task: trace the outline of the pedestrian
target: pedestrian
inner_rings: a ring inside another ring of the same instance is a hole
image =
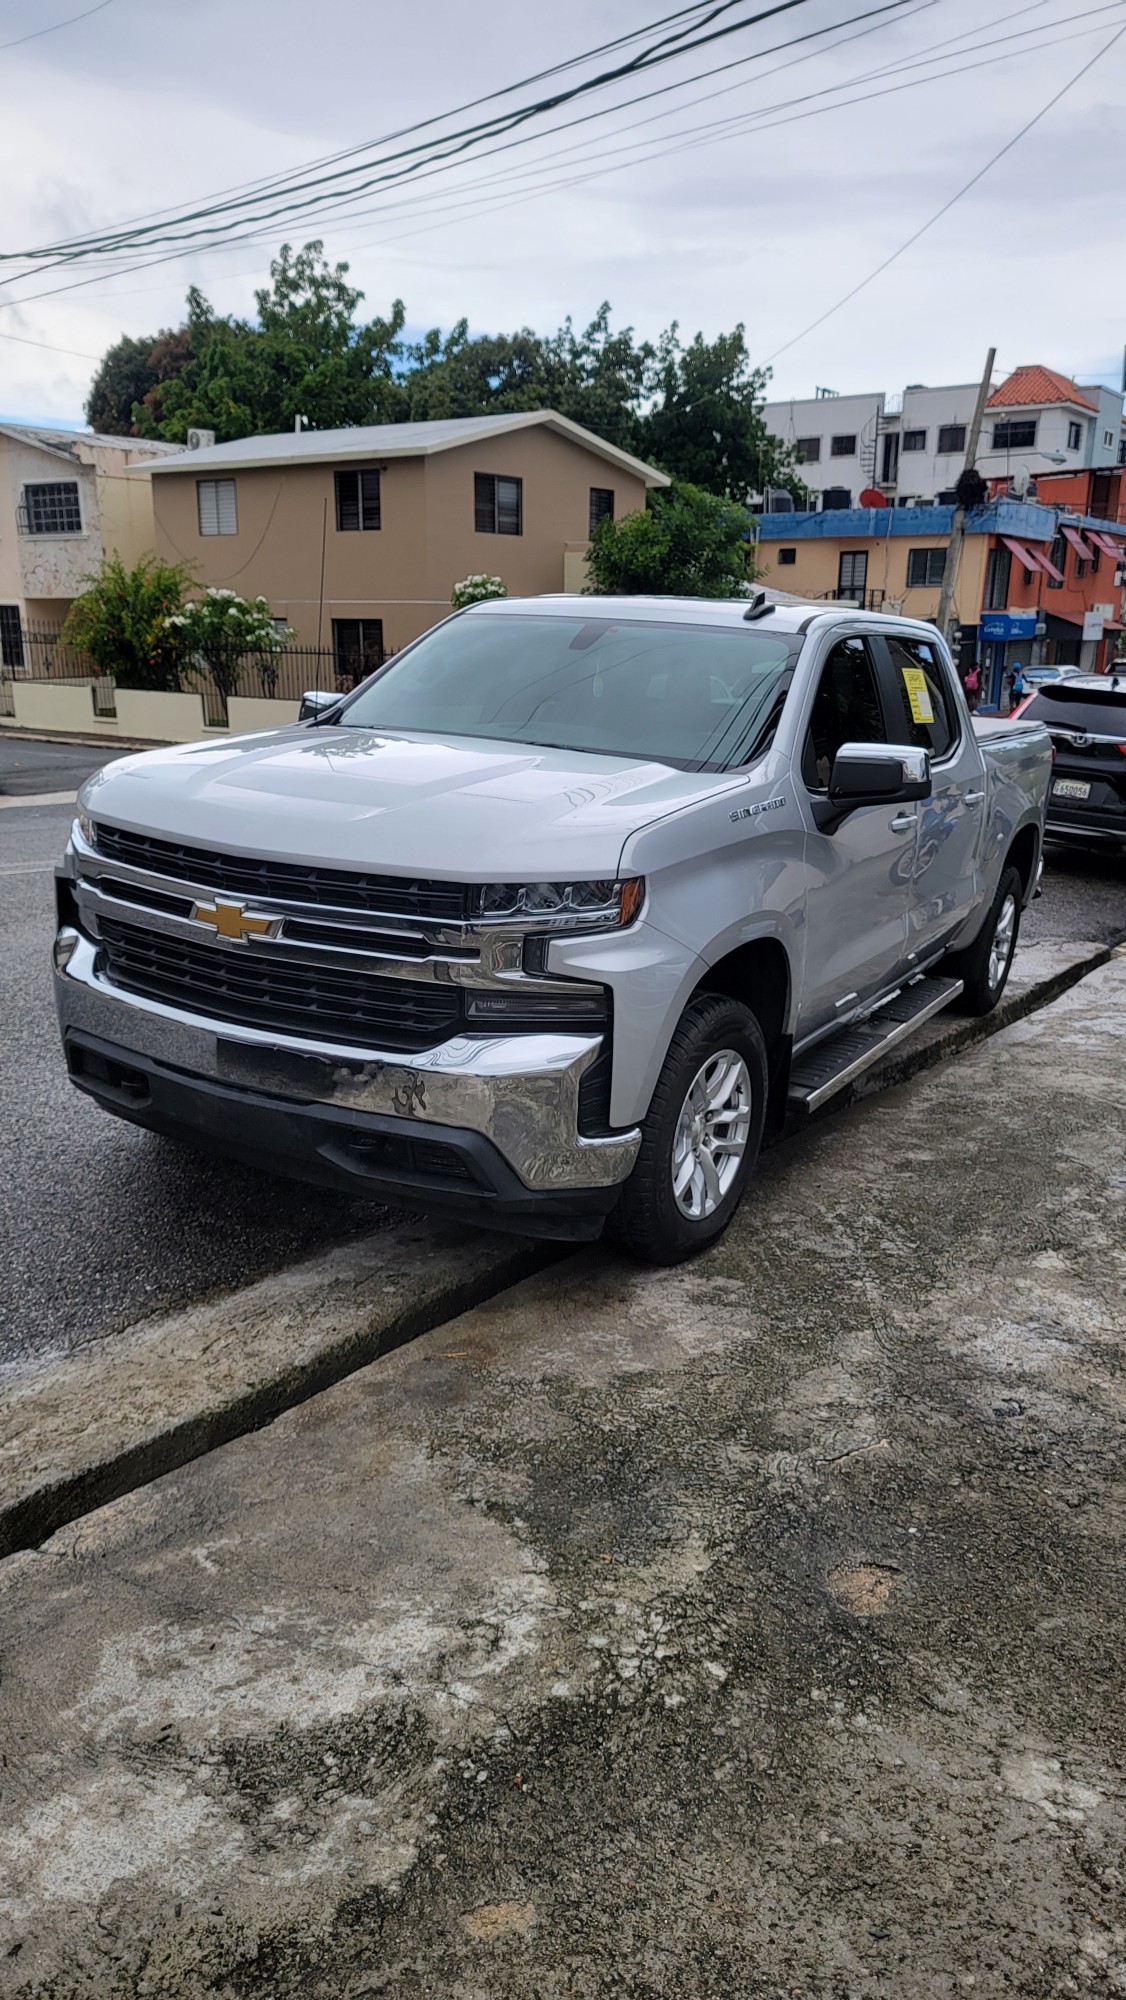
[[[964,677],[964,687],[968,704],[971,711],[976,709],[980,697],[981,687],[981,674],[979,666],[974,662]]]
[[[1025,692],[1024,672],[1022,664],[1019,660],[1015,663],[1012,671],[1010,709],[1015,709],[1023,699]]]

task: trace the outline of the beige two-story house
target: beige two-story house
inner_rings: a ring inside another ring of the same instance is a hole
[[[453,585],[473,572],[501,576],[511,596],[582,587],[582,557],[594,525],[609,514],[618,519],[644,506],[647,488],[668,485],[667,476],[553,411],[258,436],[161,458],[131,475],[151,483],[156,550],[168,559],[190,563],[201,587],[219,586],[266,598],[275,617],[293,627],[299,644],[333,649],[341,668],[364,671],[448,614]]]
[[[148,484],[127,478],[128,467],[177,453],[175,447],[162,443],[4,422],[0,427],[0,664],[15,672],[31,670],[37,646],[58,632],[73,601],[107,555],[118,553],[129,567],[153,546],[152,506]]]

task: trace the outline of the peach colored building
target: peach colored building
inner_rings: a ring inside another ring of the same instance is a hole
[[[644,506],[647,488],[669,484],[665,475],[553,411],[510,415],[259,436],[182,453],[150,466],[156,546],[161,556],[190,564],[199,583],[266,597],[274,616],[292,626],[301,645],[332,647],[341,663],[370,666],[448,614],[453,585],[470,573],[500,575],[512,596],[581,588],[583,555],[594,523],[608,514],[618,519]]]

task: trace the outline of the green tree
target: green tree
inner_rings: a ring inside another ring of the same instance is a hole
[[[184,671],[198,675],[204,672],[226,699],[237,692],[240,676],[248,656],[252,656],[263,694],[273,695],[277,684],[276,658],[293,635],[289,628],[282,629],[274,622],[265,596],[247,599],[232,590],[212,586],[199,598],[192,599],[166,617],[163,624],[181,653]]]
[[[784,486],[798,495],[802,490],[789,449],[767,432],[762,413],[769,371],[751,368],[742,325],[708,343],[699,332],[687,347],[682,346],[675,322],[660,339],[653,376],[654,403],[640,425],[641,453],[673,476],[745,504],[752,494],[771,486]]]
[[[687,482],[675,482],[669,489],[650,489],[646,507],[619,520],[604,519],[594,531],[588,561],[591,590],[597,594],[685,595],[718,598],[740,597],[752,573],[748,539],[748,516],[744,508]]]
[[[141,433],[183,443],[189,426],[213,429],[219,441],[293,429],[298,415],[314,430],[388,421],[407,412],[396,378],[405,308],[396,300],[389,315],[357,326],[353,315],[364,295],[347,283],[348,264],[329,265],[317,240],[295,254],[287,243],[271,265],[271,284],[256,293],[257,322],[217,314],[198,288],[189,292],[186,326],[181,330],[190,351],[188,359],[163,386],[158,397],[147,394],[138,414]]]
[[[192,579],[187,566],[167,564],[154,555],[144,556],[128,571],[118,555],[106,558],[98,572],[85,579],[90,586],[72,605],[63,629],[62,640],[85,651],[100,674],[113,677],[120,686],[168,691],[178,689],[181,643],[168,620],[180,611]]]
[[[162,386],[182,370],[191,357],[190,336],[187,327],[138,338],[124,336],[108,349],[94,378],[85,406],[86,419],[95,432],[123,436],[157,434]]]

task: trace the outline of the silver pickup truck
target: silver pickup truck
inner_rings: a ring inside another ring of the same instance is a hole
[[[762,595],[748,603],[564,596],[481,605],[446,619],[346,697],[307,697],[307,719],[286,730],[147,752],[112,763],[85,785],[57,887],[56,992],[67,1063],[75,1084],[122,1118],[275,1171],[533,1234],[582,1240],[604,1226],[645,1259],[674,1263],[716,1238],[740,1201],[760,1147],[794,1111],[813,1110],[942,1006],[990,1011],[1005,985],[1022,910],[1037,883],[1052,750],[1043,728],[972,723],[951,661],[933,626],[838,605],[773,604]]]

